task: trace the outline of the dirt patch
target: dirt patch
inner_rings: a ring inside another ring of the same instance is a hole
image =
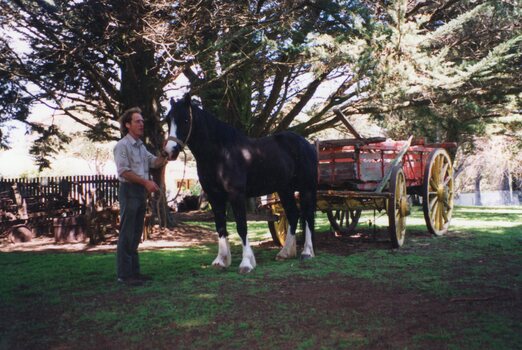
[[[386,229],[359,229],[356,234],[339,236],[332,232],[318,232],[315,237],[315,249],[319,254],[321,251],[343,256],[362,251],[380,249],[391,249],[391,243]],[[196,246],[217,243],[217,235],[214,230],[199,226],[186,224],[179,221],[174,229],[161,229],[157,226],[153,228],[152,232],[147,240],[140,242],[139,250],[152,250]],[[51,236],[38,236],[27,242],[11,242],[7,234],[0,238],[0,252],[21,252],[25,251],[40,252],[86,252],[115,251],[117,242],[117,235],[107,235],[104,241],[96,245],[90,245],[87,240],[75,243],[59,243]],[[433,237],[424,231],[408,231],[406,240],[414,239],[421,242],[417,244],[428,244]],[[276,246],[272,240],[252,243],[262,248],[272,248]],[[191,221],[195,214],[197,218],[204,218],[200,212],[194,212],[187,216]],[[457,237],[457,234],[449,233],[446,238]],[[209,219],[209,214],[205,213],[205,219]],[[301,246],[303,240],[301,236]]]
[[[310,279],[299,277],[292,277],[279,282],[277,287],[265,294],[256,292],[255,297],[247,293],[235,292],[235,307],[224,315],[216,322],[244,322],[244,315],[254,315],[251,327],[262,318],[262,324],[274,325],[263,329],[265,339],[276,339],[284,329],[293,327],[274,323],[281,318],[280,312],[288,313],[289,321],[295,322],[305,334],[313,334],[316,342],[334,348],[350,345],[371,349],[398,349],[411,347],[413,337],[419,338],[417,343],[426,349],[446,349],[446,339],[444,335],[439,338],[431,336],[421,339],[424,334],[436,334],[439,328],[448,334],[459,334],[464,330],[474,328],[480,320],[474,320],[474,316],[488,310],[516,319],[521,304],[512,298],[475,299],[449,300],[432,297],[401,288],[373,283],[369,281],[336,274],[332,274],[321,278]],[[281,348],[287,347],[294,348],[295,344],[293,339],[289,344],[272,344]],[[271,306],[275,300],[285,305],[277,310]],[[309,315],[299,319],[292,319],[291,314]],[[303,313],[303,308],[314,311],[311,313]],[[336,324],[328,324],[328,320],[336,320]],[[266,348],[266,344],[256,344],[261,348]],[[375,319],[380,319],[379,323],[372,324]],[[337,334],[332,336],[334,329]],[[233,291],[223,291],[228,294]]]
[[[179,223],[174,229],[162,229],[154,227],[149,238],[141,243],[139,247],[140,250],[152,250],[196,246],[217,242],[217,235],[214,231],[203,227]],[[75,243],[56,243],[54,237],[44,236],[40,236],[35,238],[28,242],[18,243],[14,243],[10,242],[8,237],[5,237],[0,240],[0,252],[21,252],[25,251],[40,252],[89,252],[112,251],[116,250],[117,239],[117,235],[105,236],[105,241],[96,245],[89,245],[86,241]]]

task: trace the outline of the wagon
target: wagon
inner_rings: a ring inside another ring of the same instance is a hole
[[[319,140],[315,142],[318,156],[318,177],[317,210],[325,212],[333,229],[340,234],[350,234],[354,232],[362,210],[375,210],[387,213],[389,221],[388,230],[393,248],[398,248],[404,243],[406,227],[406,218],[410,211],[408,195],[416,195],[421,198],[424,215],[428,231],[439,237],[447,232],[452,214],[454,195],[454,185],[452,161],[448,151],[456,147],[455,143],[428,144],[422,139],[415,139],[411,137],[405,141],[394,141],[383,138],[362,138],[344,117],[341,112],[336,110],[337,117],[345,124],[355,137],[351,139]],[[269,228],[275,243],[280,245],[284,244],[288,228],[288,223],[277,197],[273,196],[265,203],[279,219],[269,222]]]

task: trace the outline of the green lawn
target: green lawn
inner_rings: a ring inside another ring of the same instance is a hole
[[[228,270],[218,271],[209,266],[217,253],[216,245],[139,253],[143,271],[155,279],[145,286],[136,288],[121,287],[115,283],[115,253],[0,253],[0,349],[92,349],[96,348],[235,349],[255,348],[264,349],[290,348],[305,349],[376,349],[380,348],[421,349],[522,349],[522,306],[520,289],[522,282],[522,207],[490,208],[458,207],[455,211],[450,234],[441,238],[427,235],[421,212],[416,208],[408,219],[406,243],[401,249],[393,250],[383,243],[341,246],[334,250],[317,248],[315,259],[302,262],[295,260],[280,262],[273,260],[279,249],[267,244],[254,248],[258,265],[254,272],[245,276],[237,273],[242,251],[233,225],[230,226],[233,248],[233,264]],[[269,237],[265,223],[249,223],[250,241],[266,241]],[[376,215],[377,235],[384,240],[387,217]],[[328,231],[329,225],[323,215],[317,215],[318,231]],[[367,213],[361,220],[360,228],[368,230],[368,221],[375,222],[373,213]]]

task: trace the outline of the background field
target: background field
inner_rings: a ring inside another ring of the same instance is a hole
[[[426,231],[421,212],[417,208],[409,218],[405,245],[399,250],[391,250],[385,228],[387,218],[371,213],[362,219],[359,237],[339,238],[328,232],[329,227],[323,215],[318,214],[318,233],[315,259],[303,262],[297,260],[278,262],[274,260],[278,248],[271,244],[265,223],[248,223],[258,264],[254,272],[245,276],[237,273],[241,255],[238,237],[233,231],[233,264],[228,270],[218,271],[209,266],[217,253],[217,245],[201,242],[186,248],[141,251],[142,271],[153,276],[154,280],[143,287],[131,288],[120,286],[115,282],[115,256],[113,251],[68,253],[44,252],[0,253],[0,349],[85,349],[89,348],[242,349],[335,349],[511,349],[522,348],[522,207],[498,208],[457,207],[450,233],[442,238],[431,237]],[[194,232],[207,231],[199,223]]]

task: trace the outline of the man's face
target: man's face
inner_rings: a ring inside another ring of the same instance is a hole
[[[144,132],[144,121],[142,115],[138,113],[133,113],[132,118],[130,123],[126,123],[126,125],[128,129],[129,134],[135,138],[135,139],[140,138],[143,136]]]

